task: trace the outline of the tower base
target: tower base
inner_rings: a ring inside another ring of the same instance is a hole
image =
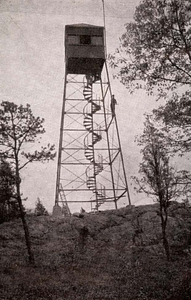
[[[62,214],[62,210],[60,206],[59,205],[55,205],[53,208],[53,211],[52,216],[55,218],[59,218],[63,216]]]

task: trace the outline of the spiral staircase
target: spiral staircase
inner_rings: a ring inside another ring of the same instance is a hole
[[[102,140],[101,130],[100,126],[93,120],[93,115],[100,110],[101,110],[101,106],[97,103],[97,99],[93,101],[92,96],[92,84],[99,79],[94,76],[89,76],[84,86],[83,92],[84,98],[87,102],[84,108],[83,112],[84,116],[84,120],[83,124],[88,133],[85,137],[84,140],[85,155],[86,159],[90,161],[90,165],[86,168],[86,182],[87,186],[96,196],[96,203],[92,210],[97,210],[104,203],[106,198],[105,187],[101,183],[97,182],[97,175],[103,171],[103,159],[101,155],[95,156],[94,145]]]

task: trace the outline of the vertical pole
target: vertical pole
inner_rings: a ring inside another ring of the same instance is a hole
[[[61,164],[62,152],[63,134],[64,119],[65,109],[66,90],[67,78],[66,67],[65,70],[65,79],[64,84],[63,101],[62,107],[61,120],[60,131],[59,146],[58,155],[57,172],[56,187],[55,204],[56,205],[58,205],[59,200],[59,196],[60,180]]]
[[[105,59],[107,56],[107,50],[106,35],[106,24],[105,11],[105,7],[104,0],[102,0],[103,8],[103,16],[104,30],[104,41],[105,55]]]

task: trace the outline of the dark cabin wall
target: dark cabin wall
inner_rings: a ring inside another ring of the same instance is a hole
[[[103,27],[87,25],[66,25],[65,30],[65,45],[66,65],[67,73],[76,74],[100,74],[105,60],[104,41],[104,29]],[[100,37],[102,37],[102,45],[100,42]],[[96,44],[96,36],[99,40]],[[72,39],[74,42],[71,43]],[[70,36],[69,40],[68,36]]]

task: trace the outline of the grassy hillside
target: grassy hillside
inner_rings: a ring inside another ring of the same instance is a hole
[[[160,222],[157,205],[149,205],[101,212],[94,214],[86,214],[69,218],[55,219],[49,216],[45,217],[28,216],[28,220],[36,263],[35,267],[28,266],[22,226],[20,220],[1,224],[0,229],[0,299],[31,300],[41,299],[60,300],[64,299],[77,300],[136,300],[154,300],[158,299],[181,300],[191,299],[191,210],[175,203],[170,208],[170,215],[168,227],[168,235],[171,247],[171,261],[167,262],[162,248]]]

